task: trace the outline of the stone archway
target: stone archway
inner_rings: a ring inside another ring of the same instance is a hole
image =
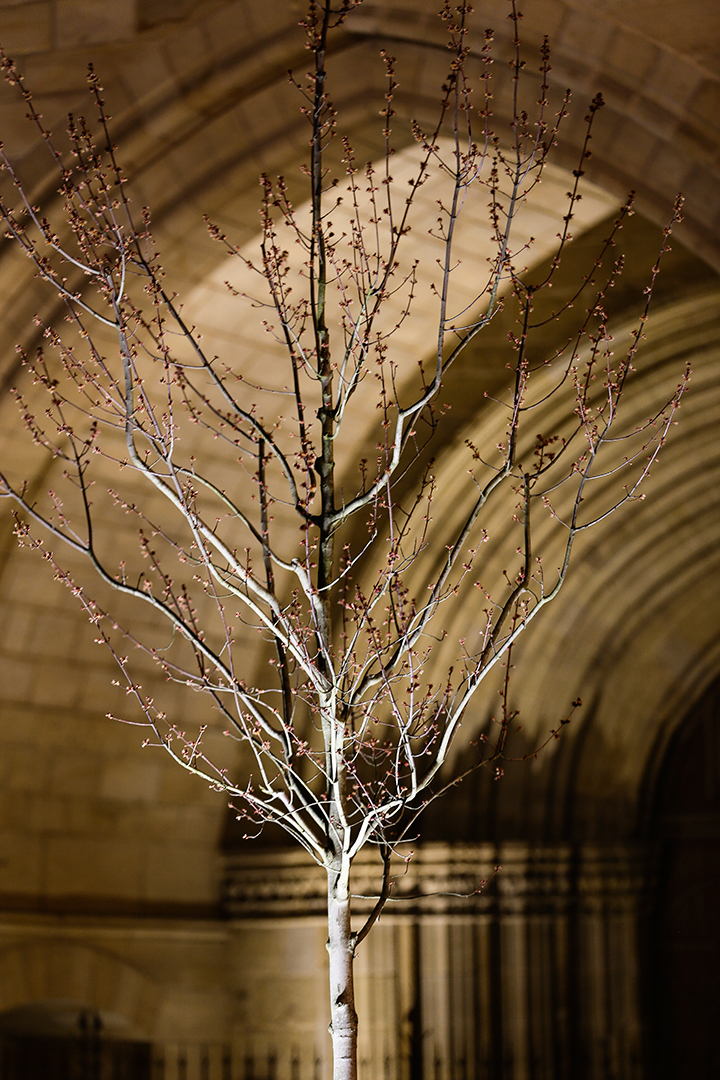
[[[150,1040],[158,1004],[157,993],[152,983],[133,967],[108,954],[71,941],[26,941],[0,951],[0,1077],[4,1080],[102,1080],[105,1076],[120,1080],[145,1080],[150,1077],[152,1046]]]
[[[38,939],[15,944],[0,951],[0,1016],[28,1007],[51,1009],[57,1017],[59,1009],[77,1011],[84,1009],[101,1017],[105,1028],[129,1039],[146,1039],[152,1037],[159,1000],[155,984],[138,969],[110,954],[72,940]]]

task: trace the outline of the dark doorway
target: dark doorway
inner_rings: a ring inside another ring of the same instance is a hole
[[[102,1017],[95,1011],[69,1007],[32,1006],[15,1010],[0,1017],[0,1080],[151,1080],[151,1046],[146,1043],[106,1037]]]
[[[653,1019],[650,1032],[654,1076],[661,1080],[691,1077],[695,1080],[718,1080],[720,1070],[720,918],[720,685],[716,685],[680,727],[667,753],[658,792],[656,824],[659,849],[657,906],[655,911],[649,996]]]

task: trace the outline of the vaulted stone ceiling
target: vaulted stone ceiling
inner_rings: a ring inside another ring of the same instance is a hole
[[[541,805],[544,829],[562,836],[568,822],[601,830],[608,819],[634,829],[643,785],[684,712],[720,672],[719,533],[720,287],[720,14],[711,0],[689,4],[529,0],[522,25],[530,69],[543,33],[552,39],[554,89],[574,88],[576,102],[555,162],[565,170],[575,167],[586,101],[600,89],[608,103],[594,137],[588,177],[598,188],[575,235],[579,261],[631,187],[644,220],[627,237],[629,274],[613,301],[618,334],[627,333],[660,241],[656,226],[666,221],[678,188],[686,192],[686,218],[659,290],[638,380],[637,417],[648,415],[690,359],[695,373],[680,423],[648,488],[648,500],[589,539],[560,604],[523,648],[517,694],[529,735],[548,729],[578,693],[586,700],[584,712],[558,750],[506,786],[506,813],[520,833]],[[67,110],[90,112],[83,79],[90,59],[100,75],[134,204],[151,206],[169,281],[219,346],[240,341],[249,352],[258,349],[247,315],[228,302],[221,253],[208,239],[201,215],[207,214],[244,246],[258,234],[259,172],[285,173],[300,200],[307,133],[286,70],[304,64],[296,0],[272,3],[231,0],[88,3],[78,0],[0,4],[0,43],[18,61],[48,126],[61,127]],[[114,671],[67,594],[14,543],[8,513],[3,510],[0,538],[0,741],[3,771],[0,891],[21,904],[38,902],[213,905],[217,894],[215,854],[226,803],[157,755],[140,756],[138,731],[109,723],[104,714],[123,705],[108,685]],[[400,75],[398,132],[410,116],[430,117],[446,63],[435,0],[376,1],[355,12],[331,59],[336,104],[361,160],[378,156],[383,85],[378,49],[389,40]],[[7,389],[17,377],[15,344],[34,345],[34,313],[52,317],[52,300],[6,243],[0,250],[0,386],[0,457],[41,487],[53,483],[40,459],[20,449]],[[0,95],[0,137],[35,199],[51,212],[55,202],[53,166],[9,87]],[[481,400],[483,386],[452,385],[458,427],[438,456],[442,511],[451,511],[457,447],[482,438],[489,420]],[[500,53],[509,45],[505,5],[476,3],[477,27],[496,26]],[[477,372],[497,377],[496,340],[477,352]],[[562,209],[549,200],[537,258],[545,256],[542,237],[553,239]],[[500,92],[494,105],[501,124],[510,113]],[[173,706],[181,716],[191,707],[179,692]],[[426,336],[421,318],[414,332],[416,343]]]

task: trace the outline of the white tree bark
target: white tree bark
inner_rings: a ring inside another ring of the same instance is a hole
[[[342,855],[328,869],[328,939],[330,1000],[331,1016],[330,1031],[333,1049],[333,1080],[357,1080],[357,1042],[358,1020],[355,1007],[353,974],[354,952],[351,924],[351,901],[349,887],[350,860]]]

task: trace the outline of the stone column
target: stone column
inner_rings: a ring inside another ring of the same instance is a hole
[[[646,861],[640,848],[627,845],[575,848],[514,843],[501,846],[428,844],[416,851],[407,869],[400,863],[391,903],[359,951],[356,970],[362,1076],[368,1080],[636,1080],[642,1079],[637,931],[640,903],[647,882]],[[324,1076],[327,1059],[323,898],[323,880],[296,853],[276,852],[231,858],[227,864],[226,907],[235,920],[238,1039],[274,1060],[276,1079],[313,1077],[312,1061]],[[355,907],[359,921],[377,886],[374,865],[364,860],[356,864]]]

